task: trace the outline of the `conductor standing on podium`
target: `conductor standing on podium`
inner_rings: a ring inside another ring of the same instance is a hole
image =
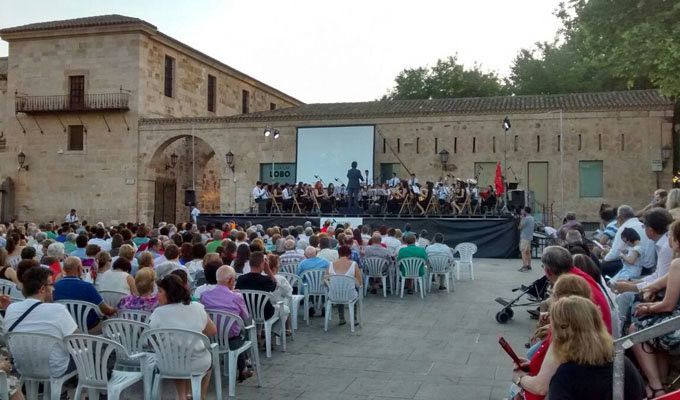
[[[347,176],[348,180],[347,189],[349,200],[349,209],[356,208],[358,203],[358,197],[360,186],[360,181],[364,180],[360,172],[357,168],[357,162],[353,161],[351,164],[351,168],[352,169],[348,170]]]

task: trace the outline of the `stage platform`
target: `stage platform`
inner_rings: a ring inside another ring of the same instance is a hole
[[[374,230],[383,225],[404,230],[405,224],[410,224],[413,232],[419,232],[424,229],[432,235],[438,232],[443,234],[445,243],[451,247],[463,242],[472,242],[478,246],[478,251],[475,257],[486,258],[513,258],[518,256],[519,233],[517,227],[517,221],[514,217],[460,216],[406,216],[354,214],[313,215],[274,214],[202,214],[197,218],[200,224],[212,223],[219,227],[226,222],[233,221],[239,224],[249,223],[254,224],[260,224],[265,228],[276,225],[284,227],[303,225],[307,220],[320,227],[326,220],[330,220],[333,224],[350,222],[353,227],[363,224],[369,224]]]

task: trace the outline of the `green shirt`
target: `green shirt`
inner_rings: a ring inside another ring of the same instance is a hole
[[[66,255],[70,255],[70,253],[77,249],[77,245],[73,242],[68,241],[64,243],[65,253]]]
[[[216,252],[217,247],[218,247],[222,245],[222,240],[213,240],[206,245],[206,249],[208,253],[212,253]]]
[[[424,248],[414,245],[409,245],[400,249],[398,253],[397,259],[398,261],[405,258],[418,258],[423,259],[426,263],[428,259],[427,254]],[[420,268],[419,275],[423,276],[425,272],[424,266]]]

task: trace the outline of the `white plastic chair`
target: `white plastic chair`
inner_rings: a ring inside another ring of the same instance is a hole
[[[102,316],[99,306],[92,303],[75,300],[60,300],[56,303],[64,304],[78,326],[79,332],[88,332],[87,319],[91,311],[95,313],[100,319]]]
[[[237,368],[237,360],[240,354],[247,351],[251,351],[251,356],[255,366],[258,387],[262,387],[259,356],[257,348],[257,337],[256,328],[254,324],[246,326],[241,317],[235,314],[218,310],[210,309],[205,309],[210,318],[215,324],[217,328],[217,334],[209,338],[211,342],[218,345],[217,354],[224,355],[225,375],[228,374],[229,378],[228,385],[228,392],[230,397],[235,396],[236,378],[238,373]],[[237,349],[232,350],[229,346],[229,333],[234,324],[238,325],[240,329],[248,332],[248,339]]]
[[[281,319],[281,311],[282,302],[274,303],[271,293],[262,291],[246,290],[240,290],[243,296],[247,307],[252,318],[255,324],[264,326],[265,334],[266,357],[271,359],[271,342],[272,328],[274,324]],[[286,346],[285,319],[280,321],[280,330],[279,335],[282,345],[282,351],[286,352]],[[268,320],[265,316],[265,310],[267,303],[271,304],[275,309],[274,313]]]
[[[144,353],[128,354],[124,347],[116,341],[97,336],[82,334],[75,334],[65,337],[64,342],[75,363],[78,374],[78,384],[75,391],[74,399],[80,399],[83,389],[87,388],[89,399],[97,399],[98,392],[105,391],[107,398],[113,400],[118,400],[123,390],[142,380],[142,371],[124,371],[114,369],[110,377],[108,375],[108,361],[115,352],[118,357],[140,359],[146,356]]]
[[[118,318],[114,318],[103,321],[102,326],[102,332],[105,337],[121,344],[128,354],[136,354],[146,352],[145,345],[141,338],[145,330],[149,328],[147,324],[130,319]],[[126,354],[118,354],[115,365],[115,369],[126,371],[140,371],[147,377],[144,381],[144,393],[145,399],[150,398],[151,392],[151,379],[148,379],[153,372],[144,367],[149,367],[148,363],[145,364],[143,359],[126,357]]]
[[[147,329],[142,336],[141,341],[149,344],[155,354],[156,364],[156,369],[153,373],[151,399],[160,399],[160,380],[165,379],[187,379],[191,381],[192,398],[201,400],[201,381],[208,371],[193,371],[191,366],[193,356],[199,343],[203,344],[212,357],[212,371],[217,399],[222,399],[221,376],[219,358],[217,352],[218,344],[211,344],[206,336],[198,332],[182,329]]]
[[[109,290],[103,290],[98,292],[99,293],[107,305],[113,308],[117,308],[120,300],[125,297],[129,294],[124,292],[119,291]]]
[[[347,305],[349,309],[350,325],[351,332],[354,332],[354,322],[355,318],[354,311],[354,305],[359,301],[358,314],[357,319],[361,325],[363,311],[362,306],[360,290],[356,289],[356,281],[353,277],[342,275],[330,275],[329,280],[328,293],[325,306],[325,312],[324,331],[328,331],[328,325],[331,319],[332,313],[332,304]]]
[[[14,364],[21,377],[21,382],[26,388],[26,399],[38,399],[38,387],[42,382],[45,392],[44,399],[58,400],[61,394],[61,390],[64,382],[77,374],[76,370],[58,377],[52,376],[49,365],[49,360],[52,350],[56,347],[64,349],[64,343],[61,338],[47,334],[37,333],[11,332],[8,336],[8,346],[14,360]]]
[[[387,295],[388,262],[384,258],[374,257],[369,257],[364,259],[364,263],[363,263],[365,272],[364,277],[364,295],[367,294],[369,278],[381,279],[382,284],[383,288],[383,296],[386,297]]]
[[[314,299],[315,311],[320,312],[322,305],[322,299],[326,298],[327,290],[324,281],[324,277],[327,270],[315,269],[306,271],[301,276],[306,290],[305,291],[304,312],[308,314],[310,297]],[[311,324],[309,318],[307,318],[307,325]]]
[[[285,260],[281,262],[280,268],[280,272],[283,272],[292,274],[296,274],[298,265],[299,265],[299,261],[291,260]]]
[[[14,282],[4,279],[0,279],[0,294],[10,296],[11,300],[15,301],[19,301],[24,299],[23,295]]]
[[[459,259],[455,260],[456,278],[458,280],[460,280],[460,267],[464,265],[468,265],[471,280],[474,280],[473,256],[477,251],[477,246],[473,243],[464,242],[459,244],[455,247],[454,252],[459,254]]]
[[[428,259],[429,266],[427,283],[431,292],[432,288],[432,278],[443,275],[445,279],[446,285],[446,290],[449,294],[450,288],[454,288],[454,280],[451,271],[452,259],[447,256],[430,256]]]
[[[0,400],[9,400],[9,387],[6,374],[4,371],[0,371]]]
[[[299,309],[302,304],[308,304],[308,294],[306,294],[305,287],[302,280],[298,275],[291,273],[280,272],[277,274],[286,278],[292,288],[298,287],[298,294],[293,294],[290,306],[291,314],[291,324],[293,332],[293,339],[294,337],[294,333],[298,328],[298,323]],[[303,317],[306,322],[310,319],[306,309],[304,310]]]
[[[122,309],[117,312],[118,318],[126,319],[144,323],[146,323],[148,319],[151,314],[150,312],[141,310]]]
[[[399,260],[399,265],[398,265],[400,281],[401,281],[401,288],[400,295],[403,300],[406,279],[412,279],[414,282],[414,289],[418,290],[418,285],[420,288],[420,295],[421,299],[424,299],[425,286],[424,283],[424,277],[420,275],[420,270],[426,267],[424,259],[413,257],[409,257]],[[425,271],[425,276],[427,276],[427,271]]]

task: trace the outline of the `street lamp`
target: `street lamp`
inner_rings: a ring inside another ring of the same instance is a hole
[[[232,172],[233,194],[233,212],[235,215],[236,211],[236,190],[237,190],[236,186],[235,169],[234,158],[234,154],[230,151],[225,154],[225,159],[228,167],[231,171]]]
[[[230,151],[225,155],[227,165],[231,170],[233,174],[235,170],[234,161],[234,156],[232,152]]]
[[[443,171],[445,169],[448,162],[449,156],[449,152],[445,149],[443,149],[443,150],[439,152],[440,163],[441,163]]]
[[[29,169],[29,167],[26,163],[25,165],[26,159],[26,155],[25,155],[22,150],[17,156],[19,167],[19,171],[23,169],[24,170],[28,171]]]
[[[504,197],[504,205],[501,212],[507,213],[509,211],[507,206],[508,200],[508,187],[506,183],[507,177],[507,140],[508,132],[511,128],[511,124],[508,116],[505,116],[502,123],[502,127],[505,131],[504,138],[504,162],[503,187],[505,196]]]

